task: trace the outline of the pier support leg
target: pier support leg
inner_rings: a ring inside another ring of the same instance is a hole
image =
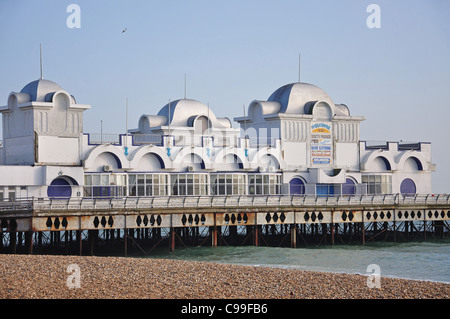
[[[423,224],[423,232],[424,240],[426,240],[426,222],[424,219]]]
[[[97,234],[97,230],[88,230],[88,239],[89,255],[92,256],[94,255],[94,250],[95,240],[96,242],[95,238]]]
[[[13,254],[16,254],[17,250],[17,242],[16,233],[15,231],[11,231],[10,234],[10,247]]]
[[[175,228],[173,227],[170,228],[169,247],[169,252],[173,252],[175,249]]]
[[[254,246],[259,246],[259,226],[257,225],[252,226],[254,227],[254,238],[253,243],[254,241]]]
[[[125,227],[124,232],[124,236],[123,234],[124,240],[124,256],[127,257],[128,240],[128,231]]]
[[[291,235],[291,248],[296,248],[297,232],[297,225],[295,224],[293,225],[291,225],[290,233]]]
[[[209,229],[212,229],[211,236],[212,234],[212,247],[217,247],[217,240],[218,236],[217,235],[217,226],[214,226]]]
[[[334,235],[335,229],[334,224],[330,224],[331,236],[331,243],[333,246],[335,242],[334,239]]]
[[[396,241],[396,231],[397,231],[396,227],[396,223],[394,220],[393,222],[394,235],[393,239],[395,243]]]
[[[77,230],[76,233],[77,238],[79,245],[79,255],[82,256],[82,230]]]
[[[362,231],[362,245],[365,245],[365,226],[364,222],[361,223]]]
[[[33,231],[27,231],[25,234],[25,238],[26,250],[28,254],[32,255],[33,253]]]

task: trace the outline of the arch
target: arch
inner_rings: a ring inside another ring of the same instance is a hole
[[[342,183],[342,195],[354,195],[356,192],[356,183],[352,178],[348,178],[347,176],[346,181],[343,185]]]
[[[160,147],[156,147],[148,145],[140,147],[136,150],[130,155],[130,168],[136,169],[140,170],[140,165],[142,158],[148,154],[154,155],[160,162],[160,168],[172,168],[172,160],[168,157],[165,149]]]
[[[47,189],[47,196],[50,198],[70,198],[72,195],[72,186],[77,185],[79,184],[72,178],[68,176],[60,176],[56,178],[55,178],[50,184]]]
[[[173,168],[182,168],[188,166],[189,166],[189,161],[187,164],[185,160],[189,160],[189,157],[185,157],[190,154],[197,155],[198,158],[193,161],[201,161],[203,169],[209,169],[211,166],[211,161],[209,157],[206,152],[207,152],[206,148],[201,148],[197,147],[193,148],[189,147],[185,147],[177,153],[175,158],[173,161]],[[193,163],[196,164],[200,164],[200,163]]]
[[[98,170],[99,168],[101,157],[97,162],[97,158],[103,153],[109,153],[107,154],[113,157],[108,159],[105,156],[104,160],[108,160],[112,166],[118,169],[128,168],[128,161],[127,159],[119,147],[110,145],[99,145],[89,151],[85,158],[83,162],[85,169],[90,170]]]
[[[235,154],[234,154],[228,153],[230,154],[226,154],[223,158],[223,162],[220,166],[220,170],[232,171],[236,171],[241,169],[243,168],[243,164],[240,158]]]
[[[16,107],[19,105],[30,101],[31,97],[30,98],[30,94],[26,93],[22,93],[12,92],[8,97],[8,101],[7,105],[8,109],[13,109],[11,108]]]
[[[8,102],[7,104],[9,109],[13,109],[13,108],[17,107],[18,103],[18,99],[16,95],[17,94],[11,93],[8,98]]]
[[[164,163],[160,156],[154,153],[149,152],[145,154],[144,154],[139,161],[138,170],[141,171],[160,171],[160,170],[165,168]]]
[[[258,162],[258,167],[262,168],[266,171],[277,170],[280,168],[278,160],[273,156],[270,154],[266,154],[262,156],[261,157]]]
[[[254,121],[258,122],[263,120],[264,115],[271,114],[275,114],[279,112],[281,108],[281,104],[279,102],[275,101],[259,101],[255,100],[250,103],[248,110],[248,117]]]
[[[205,164],[202,158],[197,154],[193,153],[189,153],[184,156],[182,160],[183,164],[187,166],[189,171],[191,168],[191,166],[194,170],[198,170],[205,169]]]
[[[405,178],[402,182],[400,186],[400,193],[404,196],[413,196],[415,195],[417,190],[416,185],[413,180],[409,178]]]
[[[308,103],[305,104],[305,108],[309,107],[307,114],[312,114],[313,118],[316,119],[324,119],[331,120],[334,114],[333,108],[327,102],[323,101],[318,101],[312,105]]]
[[[429,165],[427,161],[423,155],[419,152],[415,151],[408,151],[400,156],[398,159],[397,163],[397,167],[402,170],[406,169],[406,171],[418,171],[429,170]]]
[[[402,168],[403,168],[403,171],[412,172],[418,171],[422,171],[423,169],[423,167],[420,161],[416,157],[412,156],[411,156],[406,159]]]
[[[279,159],[278,152],[276,152],[271,148],[262,148],[256,152],[252,154],[251,159],[249,159],[249,160],[253,166],[258,167],[265,168],[269,168],[270,166],[270,161],[273,164],[272,169],[276,169],[277,170],[281,168],[283,162]],[[270,158],[265,157],[265,156],[269,156]]]
[[[109,166],[111,170],[115,170],[123,168],[122,167],[121,163],[117,156],[113,153],[109,152],[101,152],[96,158],[94,163],[94,167],[95,171],[103,171],[105,166]]]
[[[305,185],[306,183],[303,178],[299,177],[295,177],[290,180],[289,185],[290,194],[301,195],[305,194]]]
[[[50,93],[48,97],[46,95],[46,101],[51,101],[54,103],[54,107],[56,110],[65,111],[70,107],[71,101],[71,96],[67,93],[64,91],[58,91],[54,93]]]
[[[243,149],[229,148],[224,148],[219,151],[218,151],[213,159],[213,162],[216,166],[216,168],[221,169],[223,164],[227,162],[227,156],[229,160],[230,159],[229,155],[230,155],[234,156],[236,160],[240,165],[240,169],[244,169],[248,168],[248,162],[246,157],[245,156],[245,152]]]
[[[252,102],[250,105],[248,113],[249,117],[253,120],[262,120],[263,114],[263,112],[261,104],[258,102]]]
[[[212,123],[210,119],[207,116],[203,115],[199,115],[193,117],[188,120],[188,124],[193,127],[194,127],[194,134],[197,135],[205,135],[205,132],[207,132],[208,128],[212,128]]]
[[[378,156],[373,160],[374,168],[375,171],[389,171],[391,170],[391,166],[388,160],[383,156]]]
[[[376,150],[371,152],[363,158],[362,163],[364,167],[364,170],[368,171],[372,171],[376,172],[382,170],[386,171],[387,170],[397,170],[397,166],[396,162],[390,153]]]

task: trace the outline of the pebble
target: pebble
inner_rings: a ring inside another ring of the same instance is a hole
[[[363,275],[354,275],[305,271],[293,269],[284,269],[174,260],[114,257],[60,256],[20,255],[0,255],[0,299],[120,299],[154,298],[171,299],[201,298],[214,299],[295,299],[306,298],[337,299],[362,298],[405,299],[409,298],[440,299],[450,299],[450,284],[389,278],[381,277],[381,288],[367,288],[367,277]],[[68,288],[67,281],[71,273],[67,272],[67,267],[73,263],[79,266],[80,288]]]

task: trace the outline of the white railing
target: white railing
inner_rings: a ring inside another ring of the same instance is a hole
[[[324,197],[317,196],[286,195],[265,195],[209,196],[169,196],[147,197],[103,198],[87,198],[53,199],[49,198],[32,200],[32,206],[34,210],[94,210],[137,209],[147,209],[209,207],[213,208],[234,207],[278,207],[282,206],[303,207],[314,207],[318,206],[331,207],[347,207],[362,206],[366,207],[379,206],[432,205],[450,205],[450,195],[446,194],[432,195],[433,194],[423,195],[407,196],[405,197],[400,194],[395,194],[391,195],[363,195]]]
[[[125,209],[150,209],[206,207],[216,208],[233,207],[330,207],[340,208],[363,207],[368,208],[376,206],[410,206],[431,205],[450,206],[450,194],[433,194],[406,196],[398,194],[390,195],[358,195],[346,196],[342,195],[330,197],[294,195],[247,195],[225,196],[169,196],[147,197],[101,198],[47,198],[17,199],[13,201],[0,201],[0,212],[23,211],[64,210],[92,210],[90,211]]]

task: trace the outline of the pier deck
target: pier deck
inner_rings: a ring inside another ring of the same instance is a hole
[[[429,236],[443,238],[450,234],[450,195],[420,195],[404,197],[397,195],[368,195],[321,197],[279,195],[261,196],[180,196],[154,197],[102,198],[80,198],[60,199],[42,198],[0,203],[0,251],[16,252],[18,247],[24,247],[25,252],[32,253],[34,246],[42,247],[44,232],[50,232],[50,236],[45,236],[52,244],[61,242],[61,231],[66,246],[73,241],[74,232],[79,246],[79,253],[82,254],[83,232],[87,231],[88,250],[92,255],[100,232],[106,241],[122,239],[127,255],[128,239],[145,254],[146,250],[137,243],[146,239],[153,247],[167,240],[171,251],[176,245],[205,244],[215,246],[223,244],[283,245],[293,247],[311,242],[322,243],[348,242],[358,239],[363,245],[366,241],[390,238],[416,238],[420,236],[425,239]]]

